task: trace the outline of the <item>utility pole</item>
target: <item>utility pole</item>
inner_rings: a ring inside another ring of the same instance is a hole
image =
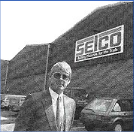
[[[47,55],[46,64],[45,73],[44,86],[44,91],[47,85],[47,78],[48,70],[48,66],[49,54],[50,44],[45,44],[46,47],[47,45]]]
[[[9,91],[8,87],[7,89],[7,84],[8,74],[9,66],[9,62],[8,60],[6,69],[5,82],[5,93],[7,94]]]

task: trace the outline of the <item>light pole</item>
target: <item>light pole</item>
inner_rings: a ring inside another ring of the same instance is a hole
[[[7,94],[9,92],[9,88],[7,88],[7,84],[8,74],[9,66],[9,62],[8,60],[6,69],[5,82],[5,93]]]
[[[50,44],[45,44],[46,47],[47,45],[47,53],[46,66],[45,73],[44,86],[44,90],[45,90],[47,82],[46,83],[47,79],[47,75],[48,69],[48,65],[49,53]]]

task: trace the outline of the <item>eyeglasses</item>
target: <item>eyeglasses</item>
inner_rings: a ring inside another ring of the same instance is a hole
[[[55,73],[53,74],[54,78],[59,79],[62,77],[63,81],[64,80],[70,79],[68,78],[70,77],[64,74],[59,73]]]

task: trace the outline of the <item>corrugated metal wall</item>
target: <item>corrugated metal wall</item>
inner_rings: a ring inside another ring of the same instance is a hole
[[[91,96],[100,96],[104,95],[117,96],[132,96],[133,86],[133,2],[124,3],[116,5],[111,7],[107,7],[99,9],[90,14],[78,23],[71,29],[62,35],[53,42],[50,47],[49,65],[48,70],[56,62],[64,60],[68,62],[71,66],[73,70],[73,77],[70,86],[77,86],[85,88]],[[19,94],[26,94],[29,92],[34,92],[39,91],[43,89],[46,58],[47,47],[44,44],[39,46],[27,46],[18,54],[10,61],[9,71],[8,78],[8,86],[10,93]],[[74,57],[75,45],[76,41],[95,34],[105,31],[109,29],[114,28],[121,25],[124,25],[124,50],[123,54],[116,55],[99,58],[88,61],[74,63]]]

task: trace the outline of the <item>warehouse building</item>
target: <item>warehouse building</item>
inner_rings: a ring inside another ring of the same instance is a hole
[[[71,66],[73,71],[72,80],[69,87],[79,87],[85,89],[89,93],[91,99],[95,97],[105,96],[116,97],[133,97],[133,2],[124,2],[116,4],[107,6],[97,9],[80,21],[75,26],[52,42],[50,45],[50,51],[48,65],[48,73],[52,65],[59,61],[67,61]],[[8,67],[8,71],[6,91],[12,94],[26,94],[40,91],[44,89],[44,83],[46,63],[47,53],[47,45],[27,45],[10,61]]]

